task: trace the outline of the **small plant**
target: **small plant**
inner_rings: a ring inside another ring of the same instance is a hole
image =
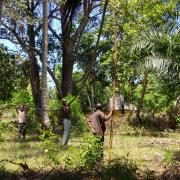
[[[126,157],[117,157],[113,159],[109,162],[109,163],[105,168],[103,174],[103,179],[106,180],[112,180],[110,179],[119,180],[117,179],[126,180],[136,180],[137,178],[137,172],[138,168],[135,163],[130,160]]]
[[[40,130],[40,132],[39,139],[43,141],[44,141],[55,138],[55,134],[50,130]]]
[[[87,170],[91,170],[92,169],[101,161],[103,154],[103,147],[101,142],[100,139],[93,136],[88,136],[84,138],[84,143],[80,145],[80,148],[76,149],[70,149],[71,153],[67,156],[64,159],[65,164],[68,166],[70,166],[76,168],[83,168]]]
[[[172,164],[177,162],[178,164],[180,161],[180,151],[175,151],[168,149],[165,151],[164,160],[163,162],[166,162],[168,164]]]
[[[164,162],[168,163],[169,164],[173,162],[173,152],[170,150],[166,150],[165,153],[164,158]]]
[[[5,140],[5,138],[3,134],[1,132],[0,135],[0,142],[6,141]]]
[[[59,149],[57,145],[51,140],[47,140],[45,141],[44,142],[43,147],[45,158],[45,163],[49,163],[49,162],[55,165],[58,165],[59,163],[58,155],[59,151]]]

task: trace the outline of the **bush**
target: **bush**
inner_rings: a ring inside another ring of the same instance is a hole
[[[72,119],[73,131],[74,131],[76,135],[78,135],[82,133],[87,131],[87,129],[88,129],[86,124],[85,121],[86,120],[84,114],[82,113],[82,109],[80,103],[79,98],[76,98],[71,105],[72,115]],[[71,101],[74,97],[70,95],[67,96],[67,101],[70,102],[71,102]]]
[[[113,159],[109,162],[109,163],[105,168],[103,174],[103,178],[104,180],[108,180],[112,179],[117,180],[121,179],[122,180],[136,180],[137,178],[137,173],[138,168],[135,163],[130,160],[126,157],[117,157]]]
[[[39,139],[43,141],[50,140],[51,138],[51,140],[55,138],[55,134],[50,130],[44,130],[40,129],[39,131],[40,135],[39,134]]]
[[[0,132],[10,131],[8,132],[10,132],[14,130],[15,128],[14,124],[11,122],[6,122],[0,121]]]
[[[147,129],[151,130],[160,131],[165,131],[163,130],[168,129],[168,121],[166,117],[165,116],[161,117],[157,117],[145,116],[147,117],[142,117],[142,126]],[[130,125],[136,126],[135,127],[139,125],[139,122],[137,118],[133,118],[131,122],[130,121]]]
[[[79,148],[70,148],[69,152],[70,152],[64,159],[65,164],[73,168],[82,168],[87,170],[91,170],[100,162],[101,162],[103,150],[103,147],[99,139],[93,136],[88,136],[84,138],[84,142],[82,145],[82,142]]]
[[[4,134],[7,132],[11,132],[15,130],[15,125],[11,122],[4,122],[0,121],[0,139],[1,143],[2,141],[6,141],[5,140]]]
[[[55,130],[58,123],[58,111],[60,110],[61,104],[59,100],[57,99],[52,99],[54,100],[49,100],[49,106],[48,104],[49,108],[48,107],[49,111],[49,113],[48,111],[50,121],[52,126],[53,130]]]
[[[34,116],[28,113],[28,115],[26,125],[27,133],[31,134],[38,133],[36,134],[40,133],[42,124],[39,123],[41,122],[36,121],[38,120],[32,117]]]

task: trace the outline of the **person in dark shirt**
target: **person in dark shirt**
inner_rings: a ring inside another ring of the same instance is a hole
[[[88,123],[91,129],[91,131],[95,136],[99,142],[100,144],[101,142],[102,148],[101,157],[103,157],[103,150],[104,136],[106,129],[106,127],[105,122],[111,119],[113,112],[113,111],[112,109],[108,115],[105,115],[102,111],[103,107],[102,104],[98,103],[96,106],[95,112],[91,115],[88,121]]]
[[[71,111],[70,104],[69,106],[66,99],[62,99],[61,115],[63,122],[64,130],[63,132],[62,145],[65,146],[69,143],[68,142],[70,136],[71,120]]]

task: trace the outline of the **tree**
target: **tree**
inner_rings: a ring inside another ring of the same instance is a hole
[[[36,108],[41,108],[41,103],[40,98],[41,94],[40,85],[39,68],[40,69],[37,58],[36,53],[36,44],[35,39],[38,34],[40,30],[39,26],[34,24],[35,18],[39,17],[38,16],[37,11],[39,5],[39,1],[38,0],[35,4],[34,0],[30,1],[26,1],[22,0],[20,2],[16,1],[17,2],[7,2],[5,5],[5,10],[2,19],[1,37],[2,39],[6,39],[13,43],[13,44],[17,44],[20,45],[18,49],[20,53],[22,48],[23,53],[26,53],[30,63],[29,69],[30,68],[29,72],[30,82],[32,90],[33,100]],[[41,117],[40,116],[40,115],[37,110],[37,116]],[[12,10],[13,9],[13,13],[10,13]],[[17,8],[12,8],[12,7],[16,7]]]
[[[55,83],[58,93],[59,99],[67,94],[72,92],[73,83],[72,80],[73,67],[77,59],[76,55],[78,50],[79,45],[82,35],[86,28],[88,23],[93,24],[94,20],[96,20],[96,14],[97,16],[96,10],[101,12],[100,3],[99,1],[83,0],[81,4],[80,1],[67,1],[66,4],[63,0],[59,4],[59,1],[50,2],[50,12],[48,17],[49,21],[49,32],[55,39],[59,41],[60,45],[59,51],[57,56],[62,53],[62,73],[62,83],[58,83],[60,82],[48,66],[48,71],[50,75]],[[1,38],[10,40],[11,42],[19,44],[25,53],[27,53],[30,61],[30,77],[34,101],[37,108],[40,108],[40,95],[41,97],[39,74],[39,68],[38,59],[42,60],[42,55],[40,50],[38,44],[41,45],[42,41],[39,37],[39,35],[42,25],[43,24],[39,23],[41,17],[41,13],[39,13],[40,4],[38,0],[28,1],[22,0],[19,2],[11,2],[6,5],[6,12],[3,18],[3,26]],[[54,20],[56,24],[60,23],[60,31],[56,28],[52,27]],[[8,13],[12,6],[17,8],[13,8],[13,13]],[[28,39],[26,38],[28,35]]]
[[[12,55],[8,54],[3,47],[0,47],[0,80],[0,101],[5,101],[10,99],[12,93],[15,89],[15,85],[16,71],[17,71],[15,59]]]
[[[79,43],[81,39],[83,33],[88,23],[91,19],[95,17],[95,14],[94,17],[90,16],[94,9],[97,9],[98,5],[96,1],[87,0],[83,0],[82,3],[82,7],[83,8],[79,9],[79,15],[73,16],[75,15],[75,11],[77,10],[81,3],[81,1],[79,0],[80,1],[75,1],[71,3],[68,0],[66,4],[61,3],[61,14],[62,40],[61,38],[62,44],[62,62],[63,60],[62,69],[62,90],[63,96],[67,95],[68,93],[72,93],[73,87],[72,72],[73,74],[73,67],[76,60],[77,50],[79,47]],[[78,22],[78,18],[80,18],[80,21]],[[73,28],[76,27],[78,28]]]
[[[47,106],[48,91],[47,86],[47,69],[48,63],[47,65],[48,53],[48,19],[47,0],[43,0],[43,35],[43,40],[42,57],[42,74],[41,91],[42,89],[41,98],[41,111],[42,121],[45,128],[48,129],[50,127],[50,123],[48,115]]]
[[[145,32],[145,35],[141,34],[141,35],[135,42],[135,44],[133,48],[135,48],[135,53],[144,60],[144,63],[140,63],[144,65],[142,66],[141,64],[141,70],[145,72],[144,74],[143,87],[140,99],[138,104],[136,117],[139,121],[140,124],[142,124],[141,118],[140,116],[140,112],[142,108],[143,102],[145,95],[147,87],[148,79],[147,80],[149,70],[155,70],[159,79],[163,79],[168,76],[173,78],[170,82],[174,82],[178,87],[179,69],[179,64],[177,60],[179,56],[178,38],[179,36],[179,26],[175,23],[170,23],[168,22],[157,28],[154,28],[150,31]],[[175,95],[176,92],[176,88],[173,91]],[[168,99],[173,99],[173,95],[172,97]],[[165,84],[168,84],[167,80]]]

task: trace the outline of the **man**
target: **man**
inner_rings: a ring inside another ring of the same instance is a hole
[[[70,136],[71,120],[71,109],[69,104],[68,104],[66,99],[62,99],[61,115],[63,122],[64,130],[63,132],[62,145],[65,146],[68,144],[69,136]]]
[[[18,116],[19,126],[19,133],[20,137],[21,137],[25,138],[26,134],[26,119],[28,108],[28,106],[22,105],[18,106],[17,105],[16,110],[17,111],[19,118]]]
[[[92,132],[97,138],[100,143],[101,143],[102,147],[103,148],[104,138],[104,136],[106,128],[105,122],[108,120],[110,120],[112,116],[114,108],[110,112],[108,115],[105,115],[102,111],[103,107],[102,104],[98,103],[96,106],[95,112],[91,115],[88,121],[88,123],[90,127]],[[103,149],[102,151],[101,157],[103,157]]]

